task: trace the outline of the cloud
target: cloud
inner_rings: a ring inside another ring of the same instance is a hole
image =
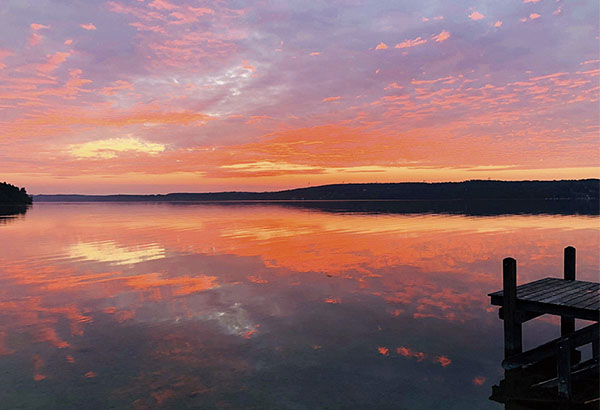
[[[72,54],[69,52],[57,52],[47,56],[47,59],[45,63],[39,64],[37,66],[37,70],[44,73],[49,73],[55,70],[60,65],[67,60],[67,58]]]
[[[132,152],[143,153],[151,155],[159,154],[165,150],[165,146],[161,144],[152,143],[131,137],[123,137],[121,138],[111,138],[102,140],[98,140],[80,144],[71,145],[69,152],[74,156],[78,158],[102,158],[107,159],[117,157],[119,153],[128,152]]]
[[[499,20],[495,22],[494,27],[498,28],[502,26],[503,22]]]
[[[472,380],[473,384],[480,386],[484,384],[486,380],[487,379],[483,376],[477,376]]]
[[[532,20],[537,19],[541,17],[541,15],[536,13],[531,13],[529,16],[530,19]]]
[[[40,35],[34,32],[35,33],[32,33],[28,41],[28,44],[32,46],[39,44],[39,43],[43,37],[43,36]]]
[[[40,42],[43,38],[44,37],[36,32],[43,29],[48,29],[51,27],[48,25],[44,25],[35,23],[31,23],[30,27],[33,32],[32,32],[28,41],[29,46],[34,46],[40,43]]]
[[[149,7],[154,8],[160,10],[172,10],[177,8],[177,6],[165,0],[155,0],[148,4]]]
[[[432,40],[433,39],[437,42],[443,42],[450,38],[450,33],[444,30],[438,34],[432,36]]]
[[[542,0],[524,0],[523,3],[536,3]]]
[[[387,49],[388,47],[384,42],[380,42],[376,47],[376,50]]]
[[[473,11],[468,17],[473,20],[481,20],[481,19],[485,18],[485,16],[477,11]]]
[[[336,96],[332,97],[328,97],[323,99],[322,102],[326,102],[337,101],[341,99],[341,96]]]
[[[31,23],[33,24],[30,24],[30,28],[35,31],[37,31],[43,29],[48,29],[51,27],[48,25],[44,25],[35,23]]]
[[[414,39],[408,39],[402,42],[395,45],[395,48],[405,48],[414,47],[425,43],[429,40],[425,39],[420,38],[422,37],[418,37]]]
[[[94,24],[90,22],[91,23],[84,24],[80,24],[80,27],[86,30],[91,31],[95,30],[97,29],[95,25]]]

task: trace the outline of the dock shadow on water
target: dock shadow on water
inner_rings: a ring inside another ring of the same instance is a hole
[[[521,283],[561,274],[561,252],[566,243],[578,248],[578,280],[595,280],[598,270],[599,222],[598,215],[514,215],[474,216],[432,213],[333,212],[274,205],[101,204],[36,204],[13,223],[0,225],[0,339],[0,403],[10,409],[108,409],[500,409],[504,406],[488,399],[492,388],[503,376],[503,327],[486,294],[502,287],[502,259],[510,254],[519,261]],[[525,346],[536,346],[561,335],[555,320],[542,318],[524,324]]]

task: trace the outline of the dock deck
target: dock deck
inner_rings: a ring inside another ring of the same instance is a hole
[[[593,321],[598,321],[600,313],[600,283],[554,278],[545,278],[536,281],[521,285],[516,288],[516,299],[517,309],[530,312],[545,313],[571,317]],[[500,290],[489,294],[492,305],[503,306],[504,302],[504,291]]]

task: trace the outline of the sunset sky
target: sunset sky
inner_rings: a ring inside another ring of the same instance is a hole
[[[266,190],[345,182],[455,181],[470,179],[566,179],[600,176],[600,37],[600,6],[598,1],[546,0],[467,1],[357,0],[302,1],[192,0],[2,0],[0,7],[0,179],[26,188],[31,193],[156,193],[189,191]]]

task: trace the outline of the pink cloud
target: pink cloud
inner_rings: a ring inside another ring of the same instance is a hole
[[[86,30],[90,31],[95,30],[97,29],[95,25],[94,24],[90,22],[91,23],[84,24],[80,24],[80,27]]]
[[[494,24],[494,27],[498,28],[502,26],[503,22],[499,20]]]
[[[312,52],[311,51],[310,56],[317,56],[321,54],[320,52]]]
[[[30,28],[35,31],[41,30],[42,29],[48,29],[51,27],[47,25],[38,24],[36,23],[32,23],[31,25],[30,23]]]
[[[328,97],[323,99],[322,102],[327,102],[336,101],[341,99],[341,96],[336,96],[332,97]]]
[[[376,47],[376,50],[387,49],[388,47],[384,42],[380,42]]]
[[[65,40],[64,44],[67,45],[71,45],[73,41],[72,39],[68,39],[66,40]]]
[[[149,3],[149,7],[161,10],[173,10],[177,8],[177,6],[165,0],[154,0],[153,2]]]
[[[199,7],[201,8],[195,8],[190,6],[188,9],[197,16],[199,17],[206,14],[214,14],[214,10],[213,10],[209,8],[205,8]]]
[[[39,44],[39,43],[43,37],[43,36],[40,35],[34,32],[35,33],[32,33],[28,41],[28,44],[32,46]]]
[[[532,20],[537,19],[541,17],[541,15],[536,13],[531,13],[529,16],[530,19]]]
[[[395,45],[395,48],[408,48],[417,46],[423,44],[427,42],[427,39],[423,39],[420,37],[418,37],[414,39],[408,39],[402,42]]]
[[[432,40],[433,39],[437,42],[441,42],[439,43],[446,41],[449,37],[450,39],[450,33],[444,30],[442,30],[442,32],[437,35],[432,36]]]
[[[536,3],[540,1],[541,0],[524,0],[523,3]]]
[[[53,71],[68,58],[72,54],[69,52],[57,52],[47,56],[47,62],[37,65],[37,70],[44,73],[49,73]]]
[[[195,22],[198,20],[196,15],[188,13],[174,12],[170,13],[170,15],[176,19],[178,19],[176,21],[172,21],[171,24],[186,24]]]
[[[562,11],[561,7],[560,7],[554,11],[553,14],[553,15],[557,15],[561,13]]]
[[[150,31],[158,33],[166,33],[166,32],[164,28],[158,25],[149,26],[139,22],[135,22],[133,23],[129,23],[130,26],[134,27],[139,31]]]
[[[3,69],[7,66],[1,61],[5,58],[13,54],[11,51],[5,50],[0,49],[0,69]]]
[[[477,11],[473,11],[468,17],[473,20],[480,20],[484,18],[485,18],[485,16]]]
[[[400,89],[404,88],[396,83],[398,82],[392,82],[394,83],[390,83],[387,87],[386,85],[385,90],[394,89]]]

